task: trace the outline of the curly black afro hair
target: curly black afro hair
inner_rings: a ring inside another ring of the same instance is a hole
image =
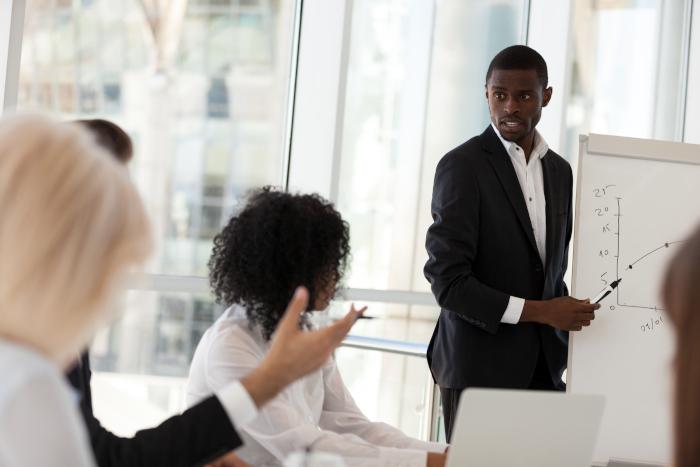
[[[323,299],[329,291],[336,292],[346,269],[350,250],[349,241],[349,227],[332,205],[317,195],[293,195],[266,187],[250,194],[244,207],[214,239],[213,253],[208,265],[210,269],[210,280],[217,303],[227,305],[239,304],[246,309],[249,320],[260,325],[264,339],[269,340],[297,287],[303,285],[309,290],[309,312],[320,295]]]

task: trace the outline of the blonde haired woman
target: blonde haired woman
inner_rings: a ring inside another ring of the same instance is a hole
[[[62,372],[77,356],[97,327],[111,318],[112,295],[127,269],[143,261],[151,249],[148,225],[143,207],[123,167],[98,147],[89,134],[77,125],[59,124],[37,116],[21,116],[0,121],[0,285],[0,456],[1,466],[84,466],[94,464],[88,440],[71,391]]]

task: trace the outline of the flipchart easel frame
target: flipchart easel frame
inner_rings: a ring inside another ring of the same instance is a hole
[[[700,165],[700,145],[685,143],[652,140],[596,134],[592,134],[579,136],[579,154],[576,177],[577,181],[576,188],[573,242],[573,250],[571,296],[577,297],[576,285],[577,283],[578,249],[581,194],[581,181],[584,156],[590,154],[605,156],[687,164]],[[570,393],[575,372],[572,363],[575,332],[569,332],[569,337],[567,371],[567,393]],[[634,462],[625,465],[636,465],[654,467],[664,465],[642,461],[636,464]],[[609,463],[602,464],[594,461],[593,466],[605,466]]]

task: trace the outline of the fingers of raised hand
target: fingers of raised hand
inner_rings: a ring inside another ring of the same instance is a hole
[[[332,325],[318,332],[320,332],[324,339],[322,345],[331,351],[341,344],[343,340],[357,320],[367,308],[366,306],[358,311],[356,311],[353,304],[350,311],[345,317]]]
[[[346,316],[329,327],[324,330],[328,332],[328,337],[339,344],[340,344],[357,320],[362,314],[366,308],[365,307],[359,311],[355,311],[353,306]]]
[[[344,318],[338,321],[335,326],[339,328],[346,328],[346,334],[350,330],[360,316],[362,316],[364,312],[367,308],[367,305],[358,311],[355,310],[354,303],[351,307],[350,313],[349,311]]]
[[[357,313],[358,317],[362,315],[367,309],[369,307],[365,306],[359,310],[355,310],[355,307],[354,302],[351,306],[351,312]]]

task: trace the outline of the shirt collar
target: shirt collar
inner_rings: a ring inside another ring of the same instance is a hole
[[[536,158],[542,158],[546,154],[549,149],[549,146],[539,132],[535,128],[534,143],[534,147],[532,153]],[[499,139],[504,146],[507,152],[510,154],[510,150],[512,146],[519,147],[515,142],[511,142],[506,140],[501,136],[500,132],[497,128],[492,121],[491,125]]]

